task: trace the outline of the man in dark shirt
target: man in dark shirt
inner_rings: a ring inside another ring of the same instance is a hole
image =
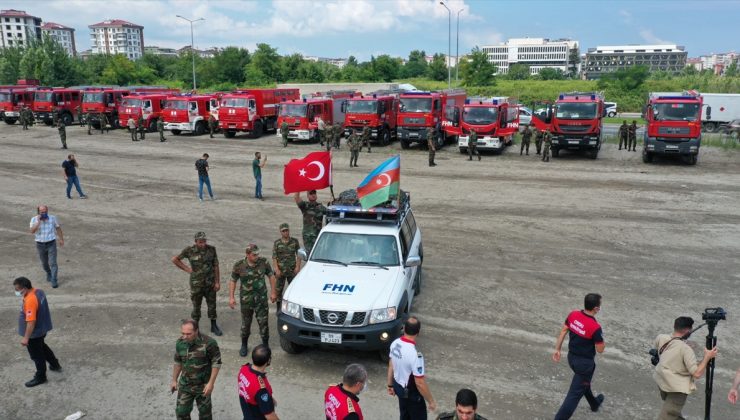
[[[82,191],[76,171],[78,164],[74,155],[75,154],[70,154],[67,159],[62,164],[64,177],[67,183],[66,195],[68,199],[72,198],[70,194],[73,184],[82,200],[88,197]]]
[[[239,398],[244,420],[278,420],[275,410],[275,402],[272,395],[272,388],[266,376],[266,370],[271,362],[271,352],[270,348],[263,344],[255,346],[252,352],[252,364],[247,363],[241,367],[238,377],[238,388]]]
[[[199,183],[199,191],[198,195],[200,201],[203,201],[203,187],[204,183],[207,186],[209,195],[212,200],[215,199],[212,191],[209,177],[208,168],[209,166],[207,161],[209,157],[208,153],[204,153],[201,159],[200,159],[195,162],[195,166],[198,173]]]
[[[567,318],[558,337],[552,358],[556,363],[560,361],[562,344],[567,333],[569,337],[569,346],[568,361],[574,375],[567,395],[554,419],[557,420],[566,420],[571,418],[581,398],[585,396],[593,412],[598,411],[604,399],[603,393],[594,397],[591,388],[591,382],[595,369],[595,363],[594,359],[596,352],[602,353],[605,347],[600,324],[596,321],[595,316],[600,310],[601,302],[601,294],[590,293],[585,296],[584,303],[584,310],[571,312]]]
[[[266,165],[267,157],[265,156],[264,160],[261,160],[261,152],[255,152],[255,158],[252,163],[253,174],[255,178],[256,182],[255,193],[255,198],[262,200],[264,200],[262,194],[262,178],[261,169]]]

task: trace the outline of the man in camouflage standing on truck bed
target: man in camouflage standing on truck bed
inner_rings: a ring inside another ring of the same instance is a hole
[[[249,244],[246,249],[246,258],[236,262],[233,267],[229,289],[229,305],[233,310],[236,304],[235,297],[235,291],[238,280],[240,284],[240,302],[242,318],[241,333],[242,344],[240,350],[240,356],[245,357],[248,352],[248,341],[253,317],[256,317],[263,345],[269,346],[269,338],[267,289],[264,279],[266,275],[270,280],[270,301],[274,303],[277,299],[275,275],[268,261],[260,256],[259,249],[256,244]]]
[[[323,225],[323,217],[327,210],[326,207],[317,201],[317,193],[315,189],[308,191],[308,201],[301,200],[300,193],[294,193],[294,199],[303,216],[303,229],[302,233],[305,249],[308,256],[314,245],[318,235]]]
[[[182,251],[179,255],[172,257],[172,261],[176,266],[190,275],[191,300],[193,305],[191,316],[196,322],[200,321],[202,300],[205,298],[208,310],[208,316],[211,321],[211,331],[217,336],[221,336],[222,332],[217,324],[216,295],[220,287],[220,271],[216,248],[207,244],[206,234],[202,232],[197,232],[194,237],[195,243]],[[189,260],[190,268],[183,263],[184,258]]]
[[[194,400],[197,405],[200,420],[212,420],[212,409],[211,396],[218,373],[222,364],[220,350],[217,343],[213,338],[200,333],[197,322],[193,320],[184,320],[181,327],[181,338],[177,340],[174,358],[173,377],[169,388],[172,393],[177,392],[176,419],[181,420],[189,420]]]
[[[300,247],[299,241],[295,238],[290,236],[289,224],[283,223],[279,226],[281,237],[273,244],[272,255],[273,263],[275,267],[276,285],[276,293],[277,297],[276,301],[277,311],[280,312],[281,308],[282,297],[286,284],[290,284],[293,279],[300,269],[300,259],[297,254]]]

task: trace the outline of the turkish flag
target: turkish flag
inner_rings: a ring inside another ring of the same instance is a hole
[[[284,188],[285,194],[322,189],[328,187],[331,183],[331,152],[312,152],[302,159],[294,159],[285,165],[284,174]]]

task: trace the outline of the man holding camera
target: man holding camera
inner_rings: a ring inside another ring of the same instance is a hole
[[[704,348],[704,357],[698,365],[694,352],[686,342],[691,334],[694,321],[689,317],[678,317],[674,322],[674,331],[672,335],[662,334],[657,336],[654,345],[658,352],[659,361],[655,369],[653,377],[659,388],[663,405],[658,420],[674,420],[683,419],[681,412],[687,398],[696,388],[694,380],[702,377],[710,360],[717,356],[717,347],[710,350]]]

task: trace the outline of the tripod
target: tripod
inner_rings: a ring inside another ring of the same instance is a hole
[[[715,359],[713,357],[708,363],[706,368],[705,401],[705,420],[711,420],[711,402],[713,390],[713,383],[715,363]],[[717,338],[714,334],[714,331],[717,324],[718,320],[707,320],[708,333],[706,339],[706,348],[711,350],[716,346]]]

